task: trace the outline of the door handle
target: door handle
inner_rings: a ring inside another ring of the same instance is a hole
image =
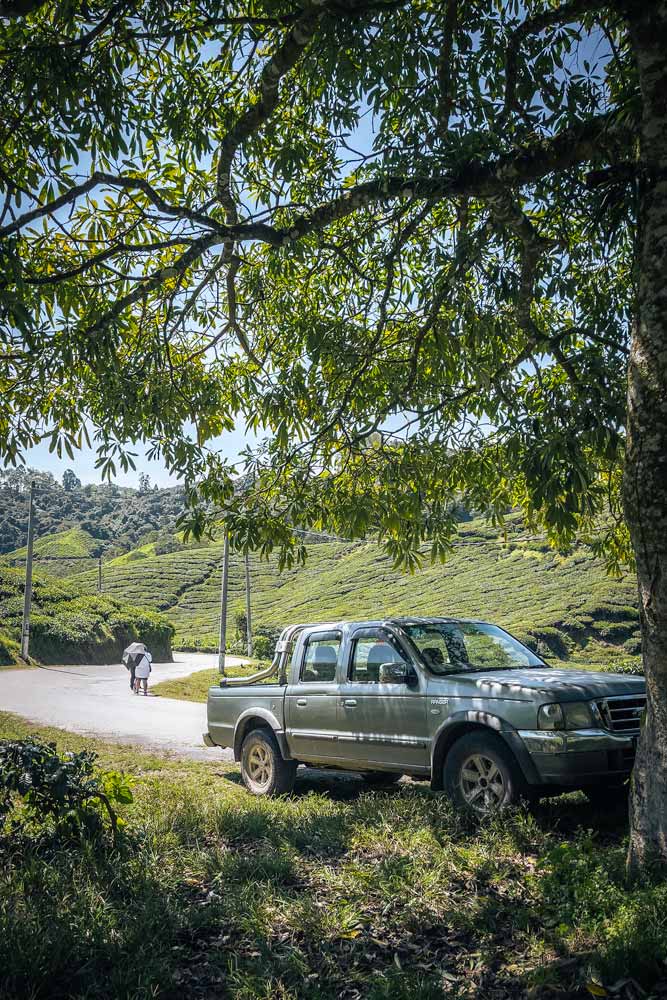
[[[344,699],[343,702],[344,707],[354,707],[358,704],[357,703],[356,699]]]
[[[305,698],[298,698],[296,702],[297,707],[303,707],[307,705],[307,699]]]

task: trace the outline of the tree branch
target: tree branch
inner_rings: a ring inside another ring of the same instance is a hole
[[[144,244],[128,244],[124,243],[116,244],[92,256],[77,266],[70,269],[41,277],[23,277],[24,283],[38,286],[58,283],[65,280],[79,275],[104,262],[119,253],[149,253],[156,250],[191,244],[193,240],[180,237]]]
[[[544,30],[578,20],[583,14],[596,12],[601,9],[612,5],[612,0],[570,0],[558,7],[547,9],[524,21],[510,34],[505,56],[505,89],[504,116],[509,115],[516,107],[516,84],[518,57],[521,46],[527,37],[538,34]]]
[[[520,325],[533,347],[537,345],[539,332],[532,319],[530,310],[534,294],[535,275],[538,263],[543,253],[557,245],[557,241],[547,239],[541,236],[530,219],[514,200],[508,191],[491,197],[488,201],[494,216],[502,226],[515,234],[522,243],[520,282],[517,306],[517,317]]]
[[[219,230],[223,227],[213,218],[205,214],[169,203],[144,179],[111,174],[95,171],[86,181],[72,187],[55,199],[18,217],[10,224],[0,228],[0,238],[13,234],[36,220],[53,214],[63,207],[72,203],[98,186],[103,184],[128,190],[140,190],[145,193],[151,202],[164,214],[198,223],[209,229]]]
[[[358,185],[312,211],[298,215],[287,229],[273,231],[283,243],[288,243],[350,215],[360,209],[378,201],[389,200],[400,196],[433,199],[464,196],[484,199],[541,179],[554,171],[562,171],[581,163],[630,146],[633,138],[631,129],[613,122],[609,115],[601,115],[575,125],[550,138],[538,140],[515,151],[487,161],[469,161],[456,170],[438,177],[390,177]]]
[[[261,74],[259,97],[237,120],[221,142],[217,168],[216,195],[225,210],[227,224],[234,224],[237,220],[236,206],[231,191],[231,175],[233,160],[239,148],[270,116],[278,104],[279,84],[284,75],[295,66],[311,39],[322,15],[321,11],[308,9],[296,22],[288,33],[284,41],[264,67]]]
[[[175,261],[168,266],[156,272],[139,285],[136,289],[117,300],[112,307],[100,316],[94,324],[84,331],[84,335],[91,335],[97,332],[118,318],[127,308],[143,298],[151,291],[158,287],[169,278],[178,277],[208,249],[220,242],[219,234],[211,234],[193,242],[190,248]]]
[[[439,105],[438,110],[438,131],[441,136],[445,135],[448,130],[450,117],[454,102],[453,84],[455,77],[452,66],[454,42],[458,19],[458,0],[447,0],[438,64]]]

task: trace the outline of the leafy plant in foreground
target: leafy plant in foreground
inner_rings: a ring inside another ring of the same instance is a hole
[[[103,837],[108,824],[114,846],[123,822],[114,809],[115,804],[129,804],[133,800],[130,778],[118,771],[95,773],[94,766],[97,756],[93,751],[67,752],[60,754],[54,744],[31,738],[0,742],[0,822],[8,819],[18,801],[22,805],[24,818],[43,826],[51,821],[58,832],[85,839],[98,840]],[[20,812],[13,822],[20,825],[22,821]]]

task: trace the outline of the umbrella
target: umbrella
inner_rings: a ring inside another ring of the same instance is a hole
[[[146,650],[145,644],[138,642],[133,642],[124,650],[122,658],[122,662],[126,664],[129,656],[139,653],[144,653]]]

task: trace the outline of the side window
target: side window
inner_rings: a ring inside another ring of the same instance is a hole
[[[336,668],[341,642],[340,633],[328,633],[324,635],[314,635],[308,640],[301,670],[301,682],[331,682],[335,681]]]
[[[349,674],[349,681],[363,683],[379,683],[379,666],[388,663],[405,663],[404,657],[390,636],[386,633],[378,631],[377,633],[363,635],[354,641]]]

